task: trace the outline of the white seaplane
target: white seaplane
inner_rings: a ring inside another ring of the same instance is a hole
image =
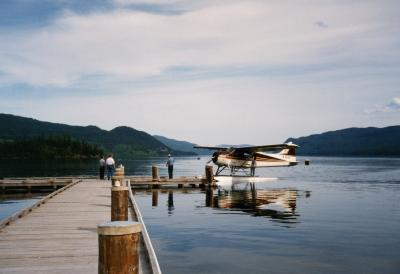
[[[254,177],[256,168],[265,167],[272,167],[293,166],[299,164],[296,160],[296,151],[297,145],[290,142],[288,143],[271,145],[255,146],[233,147],[223,147],[201,146],[194,146],[194,148],[215,150],[210,161],[208,163],[212,162],[218,166],[215,176],[220,175],[223,170],[230,168],[230,176],[235,176],[235,173],[239,171],[243,171],[247,177]],[[245,170],[250,169],[250,174]],[[251,178],[254,183],[255,178]]]

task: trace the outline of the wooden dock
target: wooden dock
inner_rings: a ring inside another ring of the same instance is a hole
[[[97,180],[93,176],[90,178],[85,177],[63,178],[41,178],[37,179],[33,178],[28,178],[8,179],[0,180],[0,193],[4,194],[27,193],[48,192],[53,191],[69,184],[76,180]],[[207,178],[200,176],[182,176],[171,179],[164,177],[160,177],[156,179],[150,176],[126,176],[125,179],[129,179],[130,183],[133,188],[157,188],[161,186],[166,187],[192,187],[190,188],[199,187],[203,187],[210,183]]]
[[[9,223],[0,230],[0,274],[51,273],[57,274],[66,273],[98,273],[98,242],[97,225],[110,220],[111,194],[110,181],[87,179],[78,181],[59,190],[54,194],[31,208],[26,210],[24,214],[16,215]],[[145,229],[140,242],[140,254],[139,273],[161,273],[154,252],[149,244],[150,240]],[[137,221],[142,220],[137,215],[137,205],[131,211],[131,219]]]
[[[62,178],[56,178],[36,179],[32,178],[26,179],[12,179],[0,180],[0,190],[2,194],[11,193],[24,193],[41,192],[45,192],[54,191],[54,189],[58,189],[63,187],[71,183],[77,179],[69,178],[66,179]]]
[[[170,179],[163,177],[155,179],[149,176],[128,176],[124,179],[129,179],[131,186],[135,188],[135,187],[142,188],[140,187],[151,188],[157,188],[161,186],[169,187],[174,186],[178,186],[179,188],[184,187],[200,187],[204,186],[207,182],[206,178],[200,177],[179,177],[172,179]]]

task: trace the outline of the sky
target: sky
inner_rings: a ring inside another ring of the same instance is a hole
[[[123,125],[150,133],[204,145],[231,144],[250,144],[259,145],[282,142],[291,137],[297,137],[351,127],[382,127],[400,124],[400,4],[397,0],[370,1],[366,0],[263,0],[257,1],[219,0],[147,0],[1,0],[0,5],[0,112],[34,118],[39,120],[76,125],[95,125],[107,130]]]

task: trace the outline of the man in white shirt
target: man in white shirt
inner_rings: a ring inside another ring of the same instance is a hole
[[[106,160],[107,174],[107,178],[109,181],[114,174],[115,166],[115,162],[113,158],[112,159],[112,155],[109,155],[107,159]]]

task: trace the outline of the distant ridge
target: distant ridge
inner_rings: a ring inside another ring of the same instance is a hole
[[[299,155],[332,156],[400,156],[400,148],[399,144],[400,136],[400,126],[388,126],[390,127],[378,128],[374,127],[362,128],[350,128],[322,133],[298,138],[290,138],[285,141],[288,142],[292,141],[292,142],[300,146],[300,147],[297,151]]]
[[[69,136],[79,140],[83,140],[91,144],[95,144],[102,148],[107,152],[112,152],[118,157],[132,157],[155,156],[163,156],[173,150],[153,137],[148,133],[124,126],[117,127],[109,131],[101,129],[95,126],[74,126],[57,123],[46,122],[24,117],[7,114],[0,114],[0,141],[7,142],[38,137],[57,136]],[[188,153],[177,151],[173,151],[177,155],[187,155]]]
[[[209,155],[213,153],[208,150],[204,149],[197,149],[193,148],[196,144],[190,142],[173,139],[158,135],[153,135],[154,139],[155,138],[167,146],[174,150],[186,152],[193,153],[200,155]]]
[[[14,115],[0,113],[0,142],[5,146],[16,140],[23,141],[25,145],[29,145],[29,140],[36,142],[42,137],[68,136],[74,138],[69,141],[70,146],[76,146],[74,139],[84,141],[95,146],[89,148],[94,151],[98,148],[106,152],[113,152],[117,158],[134,157],[164,156],[171,151],[175,156],[186,155],[210,155],[212,151],[193,149],[194,143],[172,139],[158,135],[152,136],[146,132],[125,126],[121,126],[108,131],[92,125],[88,126],[74,126],[57,123],[51,123]],[[370,127],[366,128],[350,128],[322,133],[298,138],[287,138],[286,143],[291,141],[300,146],[297,151],[299,155],[332,156],[400,156],[400,148],[397,143],[400,138],[400,126],[392,126],[383,128]],[[53,139],[42,139],[41,143],[46,143],[48,150],[55,149],[57,147],[48,147],[49,143],[55,143]],[[79,152],[64,150],[63,153],[79,158]],[[57,139],[59,144],[61,139]]]
[[[198,155],[212,155],[213,151],[212,150],[204,149],[197,149],[193,147],[199,144],[197,144],[185,141],[181,141],[179,140],[173,139],[158,135],[154,135],[152,136],[172,149],[175,150],[186,152],[194,153]],[[233,147],[248,146],[252,146],[248,144],[233,145],[221,144],[222,145],[217,145],[217,147]]]

